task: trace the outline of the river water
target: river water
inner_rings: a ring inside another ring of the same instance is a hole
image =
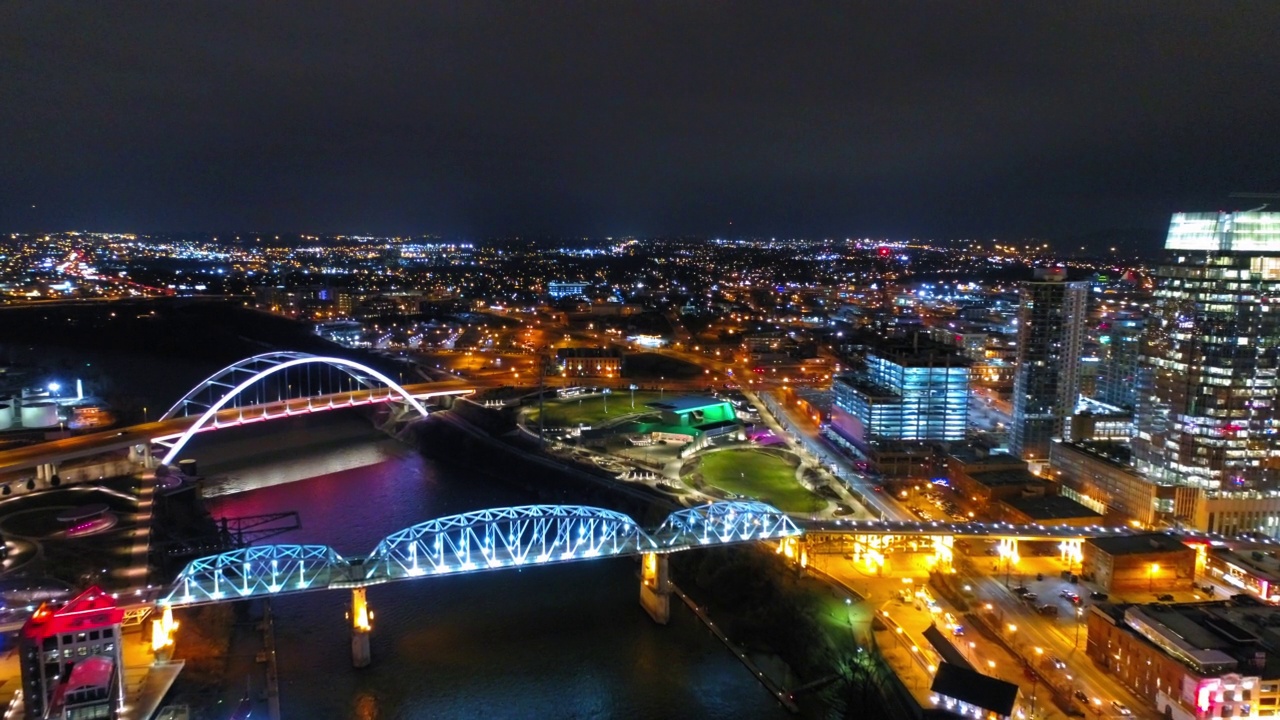
[[[751,675],[683,606],[673,603],[671,624],[656,626],[638,604],[637,564],[629,558],[409,581],[369,588],[369,602],[375,614],[371,668],[353,670],[344,611],[350,595],[338,591],[286,596],[274,601],[284,717],[309,719],[542,718],[780,718],[786,715]],[[299,511],[302,528],[268,542],[328,544],[348,557],[368,554],[382,537],[426,519],[483,508],[536,502],[527,493],[493,478],[434,462],[371,430],[368,421],[354,414],[327,413],[275,428],[261,439],[249,428],[203,436],[187,454],[199,460],[201,473],[213,478],[206,492],[214,516],[239,516],[287,510]]]

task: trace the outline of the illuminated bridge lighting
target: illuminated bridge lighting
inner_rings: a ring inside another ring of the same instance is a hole
[[[226,596],[223,588],[230,587],[237,599],[303,591],[364,586],[402,579],[485,571],[544,564],[679,551],[710,544],[727,544],[799,536],[802,530],[780,510],[759,502],[714,503],[674,512],[650,535],[625,514],[597,507],[565,505],[536,505],[490,509],[433,519],[385,537],[366,558],[353,562],[325,545],[279,545],[252,547],[195,560],[184,569],[160,604],[187,605],[218,601]]]
[[[296,368],[308,370],[314,365],[326,371],[331,370],[348,379],[347,387],[353,392],[347,405],[365,404],[388,401],[397,396],[421,416],[428,415],[425,407],[399,384],[376,370],[360,363],[342,358],[317,356],[299,352],[275,352],[251,357],[224,368],[197,385],[164,414],[161,421],[190,414],[193,408],[202,412],[196,422],[175,438],[156,439],[169,446],[162,463],[172,463],[186,443],[196,434],[203,430],[312,412],[333,407],[332,397],[328,407],[308,407],[295,413],[288,405],[276,416],[267,416],[265,409],[260,417],[239,419],[230,423],[218,423],[217,414],[224,409],[238,407],[241,400],[254,405],[260,404],[261,397],[251,398],[247,391],[256,388],[262,391],[264,380],[285,385],[288,389],[276,387],[277,402],[316,395],[331,394],[336,390],[330,379],[326,384],[320,371],[300,375],[296,382],[298,394],[293,395],[294,383],[285,382],[289,370]],[[385,398],[377,398],[367,394],[361,402],[356,402],[354,391],[357,387],[364,393],[383,388],[387,390]]]

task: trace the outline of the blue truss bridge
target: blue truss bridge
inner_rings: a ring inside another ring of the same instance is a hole
[[[158,604],[178,607],[331,589],[355,589],[388,582],[627,556],[655,556],[704,547],[800,537],[802,530],[783,512],[762,502],[717,502],[673,512],[655,530],[644,530],[628,515],[601,508],[575,505],[533,505],[487,509],[429,520],[386,536],[367,557],[346,558],[327,545],[268,545],[251,547],[194,560],[185,567]]]

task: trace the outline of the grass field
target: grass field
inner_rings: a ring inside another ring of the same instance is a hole
[[[548,401],[544,402],[545,424],[550,427],[575,427],[582,423],[593,426],[602,421],[642,412],[654,412],[644,404],[659,400],[661,393],[649,391],[634,391],[634,410],[632,407],[631,390],[616,390],[607,397],[607,414],[605,410],[606,401],[603,396],[595,396],[578,399]],[[531,423],[537,423],[538,413],[536,409],[528,415]],[[665,397],[670,398],[673,394],[667,393]]]
[[[754,498],[773,505],[786,512],[815,512],[825,507],[827,502],[799,484],[795,476],[795,466],[781,457],[755,449],[732,449],[708,453],[700,457],[697,469],[704,483],[717,487],[728,492]]]

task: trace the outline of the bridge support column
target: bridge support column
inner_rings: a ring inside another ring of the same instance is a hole
[[[807,545],[801,542],[800,538],[794,537],[785,537],[780,540],[777,550],[777,553],[781,554],[796,564],[802,569],[806,568],[808,563],[807,550]]]
[[[656,623],[664,625],[669,622],[671,585],[670,586],[668,559],[667,554],[645,553],[642,557],[640,595],[640,604]]]
[[[1060,559],[1067,564],[1069,570],[1073,570],[1082,563],[1082,553],[1083,539],[1066,539],[1059,544],[1060,554]]]
[[[140,464],[147,469],[152,469],[155,465],[149,441],[148,443],[133,445],[129,447],[128,457],[130,461]]]
[[[351,636],[351,645],[353,666],[357,668],[367,667],[371,662],[371,649],[370,636],[372,628],[373,613],[368,607],[365,587],[352,589],[352,604],[349,616],[352,623]]]

